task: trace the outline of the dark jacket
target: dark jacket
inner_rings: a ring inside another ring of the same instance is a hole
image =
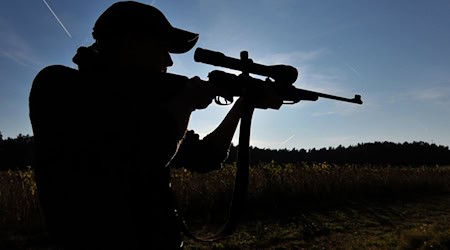
[[[172,191],[169,186],[170,180],[169,163],[176,153],[183,134],[179,134],[173,119],[159,104],[175,94],[182,84],[164,74],[153,74],[131,70],[110,70],[98,54],[87,48],[80,48],[74,59],[79,69],[58,65],[49,66],[40,71],[34,80],[30,94],[30,115],[35,141],[36,159],[35,170],[39,196],[49,232],[56,244],[76,248],[96,248],[149,249],[153,246],[175,248],[181,244],[180,229],[174,210]],[[192,131],[179,151],[186,160],[183,166],[195,171],[211,165],[213,169],[218,167],[227,155],[201,152],[212,145],[204,145]],[[183,163],[183,158],[176,161]]]

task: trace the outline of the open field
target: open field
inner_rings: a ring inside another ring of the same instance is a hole
[[[186,249],[372,249],[450,249],[450,168],[441,166],[425,167],[388,166],[390,167],[349,165],[339,166],[322,163],[318,164],[287,165],[265,164],[251,168],[247,208],[243,213],[239,228],[231,237],[212,243],[200,243],[185,237]],[[51,249],[48,244],[38,204],[32,169],[25,171],[0,172],[0,249]],[[173,184],[181,209],[188,220],[196,221],[200,225],[221,224],[220,215],[225,214],[232,189],[233,176],[235,169],[232,165],[221,170],[203,175],[194,174],[182,169],[173,171]],[[209,229],[204,227],[199,228],[203,231]]]
[[[255,218],[243,221],[236,233],[229,238],[211,244],[198,242],[189,239],[185,240],[187,249],[336,249],[450,249],[450,195],[421,198],[417,197],[394,201],[349,201],[334,207],[320,208],[316,210],[304,209],[288,215],[280,213],[280,218]]]

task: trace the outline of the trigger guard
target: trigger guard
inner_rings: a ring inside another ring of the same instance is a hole
[[[219,105],[228,105],[232,103],[233,103],[233,98],[220,96],[216,96],[215,99],[215,103]],[[224,99],[224,101],[221,100]]]

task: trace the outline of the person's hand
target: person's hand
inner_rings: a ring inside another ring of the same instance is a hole
[[[187,81],[185,88],[184,93],[195,109],[204,109],[210,105],[217,94],[217,88],[213,86],[206,81],[201,80],[197,75]]]

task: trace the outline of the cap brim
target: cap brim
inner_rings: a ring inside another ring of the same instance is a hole
[[[170,53],[178,54],[185,53],[192,49],[194,47],[198,40],[199,36],[199,34],[194,33],[184,30],[173,27],[170,36],[168,40],[168,49]]]

